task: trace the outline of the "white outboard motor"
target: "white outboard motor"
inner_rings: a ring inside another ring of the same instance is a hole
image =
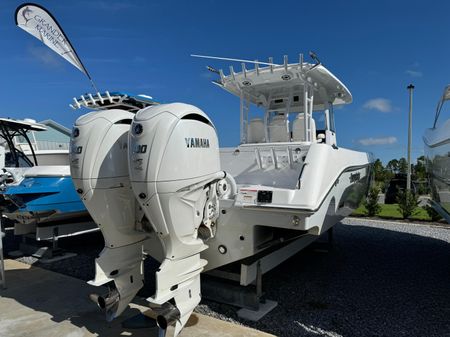
[[[141,110],[135,115],[129,136],[129,169],[133,192],[154,230],[162,242],[164,257],[160,267],[156,273],[156,294],[147,300],[159,307],[157,322],[161,329],[166,329],[168,325],[175,323],[175,336],[180,332],[195,307],[200,301],[200,274],[207,262],[200,258],[200,252],[207,249],[206,240],[214,236],[219,209],[218,200],[222,193],[220,181],[226,176],[220,169],[219,149],[216,130],[206,114],[194,106],[180,103],[175,103],[149,107]]]
[[[149,235],[136,227],[136,208],[135,197],[131,191],[128,168],[128,134],[134,114],[125,110],[113,109],[90,113],[79,118],[74,125],[71,141],[70,161],[71,173],[76,189],[90,214],[101,230],[105,240],[105,247],[96,260],[96,275],[94,280],[88,283],[97,286],[107,284],[111,285],[109,294],[104,297],[93,294],[93,298],[106,312],[107,319],[111,320],[120,314],[134,297],[143,284],[142,251]]]

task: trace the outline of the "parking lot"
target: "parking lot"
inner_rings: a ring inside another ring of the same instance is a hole
[[[280,336],[450,336],[450,229],[443,227],[376,221],[350,218],[335,226],[333,246],[328,251],[311,246],[263,276],[263,286],[267,299],[278,301],[278,306],[267,316],[257,323],[245,321],[238,318],[233,307],[204,300],[197,309],[198,312],[248,326]],[[60,241],[63,247],[78,253],[77,257],[49,264],[34,263],[36,265],[85,280],[94,277],[94,258],[102,248],[101,235],[92,235]],[[18,240],[9,235],[6,241],[6,250],[16,248]],[[143,297],[152,295],[153,286],[151,280],[140,293]],[[152,280],[151,270],[155,266],[149,261],[146,278]],[[20,259],[31,264],[34,259]]]

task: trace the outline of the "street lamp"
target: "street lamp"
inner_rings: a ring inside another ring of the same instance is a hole
[[[410,191],[411,189],[411,153],[412,131],[412,101],[414,86],[413,84],[409,84],[407,88],[409,91],[409,112],[408,133],[408,148],[407,159],[408,163],[407,178],[407,190]]]

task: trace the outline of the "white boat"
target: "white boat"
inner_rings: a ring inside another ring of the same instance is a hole
[[[446,221],[450,223],[450,137],[450,119],[443,119],[442,112],[446,102],[450,100],[450,84],[445,89],[443,94],[438,103],[434,120],[433,127],[426,129],[423,137],[426,160],[426,165],[431,189],[432,205]]]
[[[17,120],[6,118],[0,118],[0,161],[0,168],[8,168],[9,171],[16,176],[15,180],[17,181],[21,180],[21,172],[33,166],[38,165],[38,159],[30,140],[29,135],[35,132],[42,132],[46,130],[44,125],[37,123],[33,120]],[[20,145],[22,143],[28,153],[25,153]]]
[[[195,106],[179,103],[154,105],[132,112],[119,109],[93,112],[79,118],[75,124],[72,141],[71,171],[74,182],[88,210],[101,229],[105,239],[105,247],[96,261],[96,278],[89,283],[97,286],[108,284],[111,290],[108,295],[94,297],[110,319],[119,315],[142,286],[144,280],[142,261],[148,254],[162,263],[156,273],[156,293],[148,300],[158,315],[157,322],[162,330],[174,323],[177,336],[200,299],[200,273],[257,255],[265,272],[277,265],[324,233],[358,206],[368,189],[373,158],[369,154],[338,147],[333,110],[334,106],[351,103],[352,97],[346,86],[322,65],[303,62],[289,64],[286,56],[284,63],[278,65],[269,60],[268,65],[248,70],[244,65],[239,73],[231,68],[229,76],[216,70],[220,77],[214,84],[240,98],[240,146],[220,149],[215,127],[207,115]],[[240,282],[250,284],[256,279],[256,271],[251,269]]]
[[[13,140],[15,147],[22,152],[32,161],[34,160],[33,154],[34,155],[38,164],[42,166],[55,165],[69,165],[69,156],[68,142],[63,142],[55,140],[45,141],[39,140],[40,136],[45,131],[49,130],[48,126],[52,127],[54,125],[66,129],[62,126],[50,120],[43,121],[41,124],[32,119],[25,119],[19,122],[31,125],[39,125],[44,129],[40,130],[27,130],[27,139],[22,135],[17,135]],[[3,119],[10,122],[10,119]]]
[[[69,162],[69,149],[63,150],[42,150],[38,148],[34,151],[38,162],[40,166],[57,165],[61,165],[68,166]],[[24,150],[24,153],[31,159],[31,154],[29,150]]]

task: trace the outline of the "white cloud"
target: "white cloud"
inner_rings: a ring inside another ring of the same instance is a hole
[[[85,58],[86,63],[124,63],[128,62],[137,63],[142,63],[146,62],[146,58],[145,58],[141,56],[136,56],[131,59],[131,61],[114,57],[98,58]],[[146,67],[147,71],[150,67]]]
[[[35,58],[42,62],[43,63],[50,66],[59,66],[61,65],[60,60],[59,60],[57,55],[51,50],[46,47],[36,46],[32,46],[28,48],[29,53]]]
[[[422,77],[423,75],[423,73],[419,71],[413,70],[407,70],[404,72],[412,77]]]
[[[392,105],[390,100],[383,98],[375,98],[366,102],[363,107],[366,109],[373,110],[377,110],[384,113],[391,112],[393,109]]]
[[[120,63],[121,61],[120,59],[116,58],[87,58],[84,60],[88,63]]]
[[[166,87],[164,84],[160,83],[153,82],[151,83],[141,83],[134,86],[136,89],[143,90],[150,90],[161,89],[165,89]]]
[[[218,77],[217,75],[212,73],[213,72],[207,71],[200,73],[200,76],[205,79],[210,80],[217,79]]]
[[[133,62],[138,63],[143,63],[147,61],[147,59],[145,57],[141,56],[136,56],[133,58]]]
[[[364,146],[383,145],[393,144],[397,143],[397,138],[393,136],[387,136],[389,137],[385,137],[373,138],[373,137],[361,139],[357,140],[358,143]]]

